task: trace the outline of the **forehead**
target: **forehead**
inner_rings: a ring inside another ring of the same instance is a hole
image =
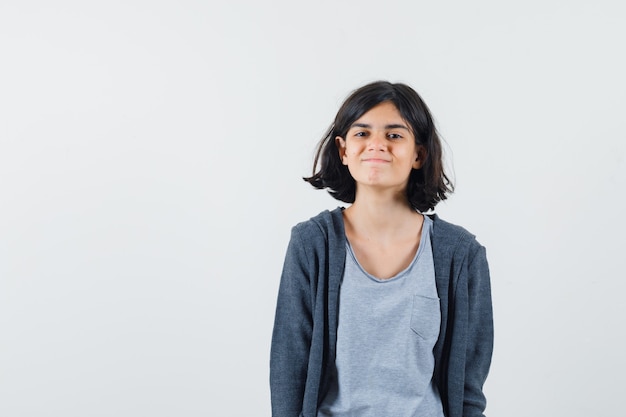
[[[389,101],[386,101],[374,106],[353,122],[350,127],[366,125],[376,127],[392,125],[396,126],[409,128],[409,125],[402,116],[395,104]]]

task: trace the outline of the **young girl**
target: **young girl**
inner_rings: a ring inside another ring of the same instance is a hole
[[[467,230],[441,220],[437,215],[425,215],[453,189],[443,169],[441,144],[428,108],[415,91],[406,85],[378,81],[357,89],[347,98],[318,148],[312,176],[304,179],[319,189],[326,189],[337,199],[352,205],[327,211],[293,227],[280,284],[271,349],[270,376],[273,417],[418,417],[482,417],[486,402],[482,389],[490,366],[493,341],[492,309],[488,266],[484,249]]]

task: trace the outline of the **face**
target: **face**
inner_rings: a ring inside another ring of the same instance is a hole
[[[360,186],[395,189],[399,192],[405,191],[411,169],[419,169],[422,165],[425,154],[425,147],[415,144],[415,138],[408,123],[404,120],[395,105],[390,102],[384,102],[369,110],[351,125],[345,137],[335,137],[342,163],[347,166],[351,175],[356,181],[358,194]]]

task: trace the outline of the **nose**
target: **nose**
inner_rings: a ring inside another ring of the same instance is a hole
[[[382,151],[386,150],[387,143],[386,138],[384,133],[381,132],[371,133],[368,144],[368,150],[373,151]]]

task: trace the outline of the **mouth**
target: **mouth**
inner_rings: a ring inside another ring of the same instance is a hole
[[[378,164],[381,163],[389,163],[390,161],[385,159],[377,158],[367,158],[362,160],[363,162],[374,163]]]

